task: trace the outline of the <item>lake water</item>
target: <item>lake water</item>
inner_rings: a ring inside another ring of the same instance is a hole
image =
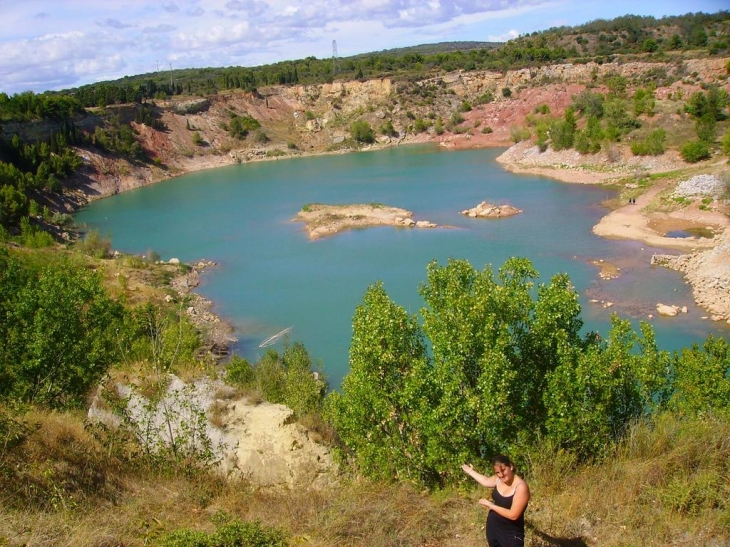
[[[661,348],[672,350],[702,342],[712,331],[726,337],[729,329],[700,318],[707,314],[693,303],[691,292],[679,273],[648,265],[653,252],[666,252],[636,242],[605,240],[592,235],[591,229],[607,211],[599,204],[612,193],[604,188],[560,183],[547,178],[506,172],[494,160],[501,149],[446,151],[434,146],[407,146],[378,151],[250,163],[194,173],[92,203],[76,215],[76,220],[112,238],[113,248],[132,254],[155,250],[164,260],[174,257],[187,262],[210,258],[220,266],[206,272],[198,292],[216,303],[215,311],[235,325],[239,340],[233,351],[253,361],[263,354],[260,342],[290,326],[289,342],[303,342],[314,359],[321,363],[332,387],[337,389],[347,371],[352,317],[368,286],[380,280],[393,300],[415,314],[424,305],[417,288],[425,280],[427,264],[433,259],[444,265],[449,258],[463,258],[479,269],[489,264],[496,270],[511,256],[529,257],[545,282],[557,272],[567,272],[580,293],[586,329],[606,333],[613,311],[636,322],[653,313],[657,302],[689,307],[689,313],[680,317],[651,319]],[[421,229],[382,227],[357,230],[314,241],[308,239],[303,224],[290,221],[306,203],[380,203],[412,210],[415,220],[428,220],[449,228]],[[501,220],[471,219],[458,214],[484,200],[522,208],[525,213]],[[621,268],[623,275],[615,280],[601,280],[592,259],[608,260]],[[615,303],[610,309],[589,301],[593,299]]]

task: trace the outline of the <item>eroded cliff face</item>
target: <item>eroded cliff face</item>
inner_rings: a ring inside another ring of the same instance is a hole
[[[526,118],[537,106],[547,105],[553,115],[560,115],[576,93],[612,73],[647,82],[668,76],[675,80],[670,87],[658,87],[656,94],[659,99],[681,89],[683,97],[700,88],[700,83],[720,84],[728,89],[727,59],[690,59],[679,63],[616,62],[612,63],[563,64],[503,72],[478,71],[449,73],[415,82],[395,82],[389,79],[381,79],[300,86],[274,86],[253,92],[227,92],[204,98],[187,98],[156,102],[155,109],[166,129],[161,131],[130,121],[141,144],[152,161],[135,163],[88,147],[79,151],[86,165],[77,176],[69,200],[69,207],[188,172],[243,162],[306,154],[349,150],[350,124],[359,119],[367,121],[376,132],[378,146],[407,142],[437,142],[445,146],[505,146],[511,144],[510,128],[524,124]],[[414,134],[412,127],[416,118],[448,120],[465,100],[472,101],[474,109],[463,113],[465,127],[489,127],[490,131],[474,130],[436,134],[432,129]],[[251,116],[262,125],[243,139],[232,138],[227,130],[232,115]],[[103,121],[100,113],[93,112],[77,124],[90,132]],[[107,108],[123,120],[133,119],[134,105]],[[387,120],[393,124],[394,134],[383,135],[379,129]],[[477,98],[491,92],[493,101],[483,104]],[[503,88],[511,89],[511,96],[503,97]],[[26,131],[43,131],[31,126]]]

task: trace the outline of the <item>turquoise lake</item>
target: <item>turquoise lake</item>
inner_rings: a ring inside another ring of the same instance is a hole
[[[701,342],[711,333],[727,337],[728,328],[700,318],[708,314],[694,304],[690,289],[678,272],[648,265],[653,252],[670,253],[637,242],[600,239],[590,230],[607,211],[600,203],[613,195],[611,189],[562,183],[544,177],[510,174],[494,161],[502,149],[447,151],[434,146],[406,146],[376,151],[251,163],[194,173],[92,203],[75,215],[75,220],[112,238],[113,247],[123,252],[142,254],[152,249],[165,260],[174,257],[186,262],[209,258],[220,265],[206,272],[198,292],[215,303],[214,311],[235,325],[239,341],[232,350],[252,361],[265,353],[259,343],[289,326],[288,342],[303,342],[314,360],[321,363],[333,389],[338,389],[347,370],[352,315],[369,285],[381,280],[391,299],[415,314],[424,305],[417,290],[426,277],[426,265],[433,259],[444,265],[449,258],[463,258],[479,269],[490,264],[496,272],[509,256],[529,257],[545,281],[558,272],[567,272],[580,293],[586,330],[608,331],[611,313],[634,320],[650,320],[662,349],[674,350]],[[310,242],[302,224],[291,220],[306,203],[378,203],[413,210],[415,220],[428,220],[446,228],[424,229],[381,227],[351,231]],[[485,200],[497,204],[510,204],[525,211],[521,215],[499,220],[471,219],[459,213]],[[649,318],[658,302],[687,306],[690,312],[674,318]],[[619,279],[601,280],[590,259],[608,260],[623,270]],[[610,309],[589,301],[593,299],[614,303]]]

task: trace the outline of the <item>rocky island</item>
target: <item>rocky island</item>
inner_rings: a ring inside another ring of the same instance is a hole
[[[502,205],[498,206],[482,200],[476,207],[462,211],[461,214],[473,218],[503,218],[513,216],[522,213],[522,210],[509,205]]]
[[[434,228],[436,224],[426,221],[413,221],[413,212],[400,208],[387,206],[377,203],[370,204],[331,205],[319,204],[306,204],[293,220],[305,222],[310,239],[315,240],[321,237],[332,235],[345,230],[377,226],[394,226],[401,227]]]

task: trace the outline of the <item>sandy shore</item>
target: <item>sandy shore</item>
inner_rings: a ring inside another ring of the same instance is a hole
[[[675,230],[684,230],[689,226],[695,224],[699,226],[711,226],[715,232],[721,233],[730,225],[726,216],[709,213],[702,216],[698,215],[689,215],[675,217],[647,213],[645,208],[649,206],[660,192],[665,189],[663,185],[658,185],[636,198],[636,202],[621,207],[604,216],[598,224],[593,227],[593,231],[596,235],[607,238],[642,241],[651,246],[686,251],[695,251],[703,249],[711,249],[717,245],[717,238],[686,237],[682,238],[667,237],[663,234]],[[663,226],[664,232],[657,232],[653,226]]]
[[[624,204],[605,215],[592,230],[598,236],[611,239],[623,239],[639,241],[651,246],[683,253],[681,260],[663,258],[655,263],[681,271],[692,287],[695,302],[710,312],[714,321],[730,320],[730,268],[730,222],[727,205],[716,202],[711,206],[699,207],[700,199],[694,199],[692,206],[672,208],[662,205],[662,197],[671,194],[678,181],[671,178],[657,180],[644,192],[636,183],[626,183],[634,178],[637,171],[646,174],[679,171],[688,167],[675,152],[652,158],[633,157],[626,151],[618,151],[611,162],[604,155],[582,156],[573,150],[540,152],[532,143],[522,142],[512,147],[496,159],[504,168],[512,172],[544,176],[568,183],[591,184],[616,184],[630,190],[633,202]],[[709,236],[667,237],[672,231],[695,232]],[[606,266],[598,262],[603,278],[617,277],[621,272],[605,272]],[[718,172],[724,169],[724,164],[708,165],[707,170]]]

